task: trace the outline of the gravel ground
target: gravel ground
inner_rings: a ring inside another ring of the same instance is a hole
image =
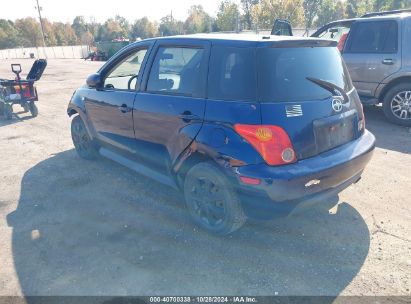
[[[411,210],[411,130],[387,123],[378,107],[366,109],[367,127],[376,135],[378,148],[361,181],[342,193],[337,207],[328,212],[327,208],[320,208],[282,220],[248,223],[243,229],[226,238],[213,237],[195,228],[184,209],[180,194],[107,160],[85,161],[76,156],[70,137],[70,120],[66,114],[66,106],[75,88],[81,85],[88,74],[97,70],[101,63],[72,60],[51,60],[43,78],[38,84],[40,115],[32,120],[28,114],[20,113],[11,121],[0,120],[0,296],[23,295],[230,295],[238,294],[259,295],[376,295],[380,296],[411,295]],[[11,78],[10,61],[1,61],[0,77]],[[23,59],[23,70],[27,72],[33,62]]]

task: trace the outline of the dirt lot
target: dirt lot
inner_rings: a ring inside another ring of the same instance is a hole
[[[377,150],[360,183],[351,187],[341,194],[339,204],[330,214],[327,210],[318,209],[290,218],[272,222],[250,223],[232,236],[225,238],[214,237],[194,228],[185,211],[179,194],[107,160],[84,161],[75,155],[70,136],[70,121],[66,114],[66,107],[74,89],[82,84],[86,76],[97,69],[101,64],[76,60],[50,60],[44,78],[37,84],[41,99],[38,103],[40,114],[35,120],[24,114],[19,114],[11,121],[0,120],[0,295],[232,295],[236,294],[267,295],[411,295],[411,130],[386,123],[380,110],[376,108],[366,109],[367,126],[377,137]],[[11,77],[8,61],[1,61],[0,77]],[[32,61],[23,61],[23,70],[28,71]]]

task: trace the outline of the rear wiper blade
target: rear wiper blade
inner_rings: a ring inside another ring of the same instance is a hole
[[[332,94],[336,94],[336,93],[343,97],[344,101],[344,103],[348,103],[349,102],[349,98],[347,94],[344,90],[344,89],[338,86],[333,83],[320,79],[312,77],[306,77],[306,79],[316,84],[326,90],[332,93]]]

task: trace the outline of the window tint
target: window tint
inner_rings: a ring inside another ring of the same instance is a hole
[[[336,48],[332,47],[318,47],[314,48],[265,48],[259,49],[257,54],[258,62],[258,83],[260,98],[260,102],[280,102],[305,101],[323,99],[330,97],[331,93],[306,79],[306,77],[312,77],[317,78],[331,82],[348,91],[352,90],[352,84],[346,67],[343,62],[340,54]]]
[[[348,48],[348,52],[355,53],[393,53],[397,52],[397,47],[398,27],[396,21],[380,21],[376,22],[363,22],[355,24],[353,34]]]
[[[133,76],[138,75],[140,71],[141,65],[147,52],[147,49],[141,49],[128,56],[118,64],[117,64],[115,68],[110,71],[106,77],[104,83],[104,87],[109,88],[127,90],[129,81]],[[136,83],[136,77],[130,84],[130,88],[134,90]]]
[[[255,48],[250,48],[220,47],[218,46],[213,48],[210,61],[208,96],[210,99],[233,100],[256,101],[256,69]]]
[[[157,53],[151,69],[146,91],[169,94],[176,94],[189,96],[198,95],[201,90],[202,85],[201,80],[201,66],[204,50],[199,48],[173,47],[160,47]]]

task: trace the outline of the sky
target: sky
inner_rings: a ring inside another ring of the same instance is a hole
[[[185,20],[188,14],[187,12],[191,5],[200,4],[204,7],[205,11],[211,15],[215,16],[221,0],[126,0],[112,0],[108,1],[104,0],[38,0],[42,9],[42,17],[46,18],[52,21],[72,22],[75,16],[81,15],[87,18],[94,17],[98,22],[102,22],[111,17],[115,17],[115,15],[120,15],[131,21],[146,16],[151,20],[160,20],[160,18],[170,14],[172,10],[174,18],[181,20]],[[12,20],[29,16],[34,17],[39,17],[36,8],[36,0],[15,0],[13,1],[7,1],[7,4],[3,5],[0,11],[0,19],[8,19]]]

